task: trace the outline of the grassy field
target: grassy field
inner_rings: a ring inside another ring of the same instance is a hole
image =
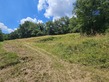
[[[90,37],[80,36],[80,35],[75,33],[75,34],[58,35],[54,36],[46,36],[38,37],[34,38],[22,39],[7,41],[0,43],[0,61],[1,59],[0,66],[0,82],[109,82],[109,35],[100,35],[92,37]]]
[[[63,59],[64,59],[69,62],[72,63],[77,63],[87,66],[93,66],[93,67],[102,69],[103,68],[108,69],[109,67],[109,38],[108,34],[107,36],[103,36],[87,37],[82,37],[78,34],[67,34],[69,35],[51,36],[43,37],[37,40],[34,45],[35,45],[46,50],[47,51],[52,53],[57,56],[58,56]]]

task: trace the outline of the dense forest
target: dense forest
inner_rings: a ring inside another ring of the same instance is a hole
[[[76,0],[75,4],[73,4],[74,8],[72,12],[73,15],[75,15],[71,17],[73,18],[70,18],[66,16],[59,19],[53,21],[49,21],[45,23],[35,23],[27,21],[23,24],[20,24],[18,28],[18,29],[13,32],[9,34],[3,34],[1,30],[0,31],[0,41],[7,40],[23,38],[33,37],[47,35],[56,35],[60,34],[73,33],[77,32],[81,34],[82,35],[87,35],[87,36],[99,34],[104,34],[108,32],[109,28],[109,1],[107,0]]]

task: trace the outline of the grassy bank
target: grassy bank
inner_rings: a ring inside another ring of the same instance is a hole
[[[39,38],[35,43],[35,45],[46,50],[47,51],[48,51],[54,54],[63,59],[72,63],[77,63],[87,66],[92,66],[98,68],[109,68],[109,39],[108,35],[103,36],[87,37],[82,37],[78,34],[69,34],[65,35],[53,36],[42,37],[44,38]]]

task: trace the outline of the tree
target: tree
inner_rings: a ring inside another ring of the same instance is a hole
[[[10,34],[3,34],[4,41],[5,40],[9,40],[10,38]]]
[[[69,23],[69,19],[66,15],[65,17],[63,17],[54,21],[50,21],[46,22],[45,26],[46,28],[46,33],[50,35],[64,34],[69,33],[69,28],[68,27]]]
[[[60,29],[63,35],[64,34],[69,33],[69,28],[68,27],[69,23],[69,19],[66,15],[65,17],[63,17],[58,20],[59,22],[60,28],[62,29]]]
[[[15,30],[15,31],[9,34],[9,39],[16,39],[20,38],[19,34],[19,30]]]
[[[47,23],[46,21],[46,31],[48,35],[54,35],[55,33],[55,29],[54,31],[55,27],[54,29],[54,23],[52,21],[48,21]]]
[[[77,0],[76,3],[74,10],[75,13],[79,21],[78,22],[80,26],[81,32],[83,34],[92,35],[96,35],[97,33],[101,34],[99,33],[104,33],[107,28],[107,24],[109,24],[109,15],[108,17],[109,13],[109,0]]]
[[[63,23],[64,29],[64,34],[69,33],[69,28],[68,28],[70,21],[69,17],[66,16],[61,18]]]
[[[37,24],[38,31],[37,36],[41,36],[46,35],[46,31],[45,33],[46,30],[45,25],[46,24],[40,23]]]
[[[1,28],[0,31],[0,41],[1,41],[5,40],[3,38],[3,34]]]
[[[5,39],[14,39],[23,38],[27,38],[32,37],[45,35],[45,28],[43,23],[35,23],[28,21],[24,22],[26,23],[20,25],[18,29],[8,35],[5,35],[5,37],[9,37]]]
[[[71,17],[73,18],[69,19],[70,21],[68,26],[70,34],[71,33],[80,32],[80,27],[79,26],[77,17]]]
[[[19,30],[21,38],[27,38],[31,36],[31,31],[32,27],[30,26],[31,22],[27,21],[23,24],[21,25],[20,26]]]
[[[37,33],[41,30],[43,30],[43,28],[42,24],[37,24],[27,21],[23,24],[21,25],[20,26],[18,30],[19,30],[18,33],[19,31],[19,36],[22,38],[26,38],[30,37],[37,36]]]

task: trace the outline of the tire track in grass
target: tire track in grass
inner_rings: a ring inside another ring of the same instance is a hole
[[[11,81],[16,82],[91,82],[90,79],[90,73],[86,72],[87,71],[82,71],[80,66],[75,64],[69,64],[69,63],[62,60],[57,57],[53,56],[52,54],[48,52],[43,50],[44,49],[37,48],[30,43],[25,41],[26,40],[17,40],[13,41],[10,41],[6,42],[4,46],[7,51],[12,51],[18,54],[22,58],[23,56],[23,58],[27,57],[27,58],[31,57],[33,58],[29,61],[25,61],[20,64],[16,66],[10,67],[13,69],[7,70],[5,69],[3,73],[1,74],[0,75],[3,79],[4,81],[2,82],[13,82]]]
[[[71,64],[62,60],[63,59],[59,59],[57,56],[53,55],[52,54],[48,52],[43,49],[36,47],[35,47],[30,43],[25,43],[25,47],[26,46],[36,51],[44,56],[46,56],[48,59],[50,57],[51,62],[55,62],[59,65],[63,67],[58,69],[60,70],[57,72],[62,72],[62,74],[65,74],[65,78],[66,76],[69,81],[67,82],[76,82],[74,81],[79,82],[90,82],[91,81],[89,76],[88,78],[89,75],[91,74],[85,71],[83,71],[79,68],[82,68],[80,66],[75,64]],[[85,75],[86,77],[84,77]]]

